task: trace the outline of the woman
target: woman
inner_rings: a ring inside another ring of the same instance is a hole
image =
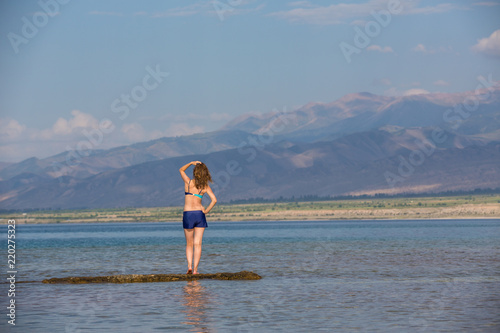
[[[204,231],[207,226],[205,215],[213,208],[217,201],[213,192],[208,183],[212,181],[209,171],[205,164],[199,161],[193,161],[179,168],[179,171],[185,184],[185,201],[183,217],[183,224],[186,241],[186,253],[188,264],[188,270],[186,274],[198,274],[198,267],[201,256],[202,246],[202,240]],[[210,204],[206,209],[202,205],[202,197],[206,192],[209,196],[211,200]],[[193,179],[190,179],[185,172],[191,165],[195,165],[193,172]],[[193,253],[194,255],[194,271],[193,268]]]

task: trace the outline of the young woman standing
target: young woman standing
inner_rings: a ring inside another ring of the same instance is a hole
[[[183,216],[183,224],[186,241],[186,255],[188,263],[188,269],[186,274],[198,274],[198,266],[200,261],[202,249],[202,240],[204,231],[207,226],[205,214],[209,213],[216,203],[217,199],[209,185],[212,181],[210,173],[205,164],[199,161],[193,161],[178,169],[185,184],[185,202]],[[211,202],[207,208],[202,207],[202,198],[205,193],[209,195]],[[193,172],[193,179],[190,179],[185,172],[191,165],[195,165]],[[193,255],[194,257],[194,268],[193,265]]]

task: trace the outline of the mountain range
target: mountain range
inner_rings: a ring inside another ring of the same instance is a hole
[[[0,163],[0,209],[49,209],[135,207],[181,205],[183,201],[183,185],[177,169],[190,160],[203,160],[212,171],[214,191],[221,202],[259,197],[270,199],[305,195],[334,196],[350,194],[403,193],[435,192],[500,187],[500,90],[498,85],[483,90],[458,93],[439,93],[392,97],[363,93],[350,94],[330,103],[310,103],[293,111],[243,115],[234,119],[217,131],[178,137],[169,137],[106,150],[96,150],[81,159],[78,165],[67,166],[65,153],[42,159],[30,158],[18,163]]]

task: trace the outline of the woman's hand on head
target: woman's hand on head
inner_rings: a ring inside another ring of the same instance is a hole
[[[203,163],[200,161],[192,161],[191,163],[195,165]]]

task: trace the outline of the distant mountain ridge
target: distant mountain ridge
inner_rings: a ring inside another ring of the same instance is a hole
[[[294,141],[311,142],[327,138],[335,138],[346,134],[370,130],[389,125],[405,127],[421,127],[438,126],[449,130],[454,123],[458,116],[456,111],[451,113],[447,110],[454,109],[469,98],[475,98],[475,92],[448,94],[441,93],[416,95],[397,97],[380,96],[367,93],[350,94],[330,103],[310,103],[286,114],[289,124],[276,135]],[[457,132],[467,134],[481,134],[498,130],[500,119],[499,111],[500,105],[500,88],[496,87],[489,93],[489,98],[484,101],[479,100],[477,105],[483,119],[469,116],[463,120]],[[243,115],[230,122],[223,128],[227,130],[234,130],[238,129],[257,134],[269,131],[272,119],[277,115],[276,111],[261,115]]]
[[[52,162],[64,163],[64,153],[44,159],[31,158],[19,163],[0,164],[0,209],[51,208],[99,208],[178,205],[182,203],[182,183],[177,171],[179,166],[190,160],[204,160],[212,171],[218,198],[222,201],[260,197],[267,199],[305,195],[335,196],[347,194],[421,192],[433,192],[500,187],[500,88],[494,87],[487,99],[478,99],[477,109],[465,116],[454,111],[465,100],[474,96],[475,92],[451,94],[432,94],[398,97],[379,96],[368,93],[350,94],[330,103],[311,103],[291,112],[275,112],[259,115],[243,115],[231,121],[219,131],[172,138],[166,138],[94,152],[68,173],[55,173]],[[437,132],[446,140],[438,142],[433,138]],[[404,166],[412,171],[404,173]]]
[[[277,143],[266,146],[257,153],[257,157],[249,162],[248,157],[237,149],[233,149],[202,155],[168,158],[108,171],[83,179],[67,177],[60,179],[39,179],[37,175],[22,174],[3,183],[1,196],[3,208],[100,208],[136,206],[145,207],[180,205],[183,201],[183,184],[177,172],[179,166],[189,160],[203,160],[213,170],[214,190],[221,202],[259,197],[270,199],[306,195],[330,196],[369,193],[439,192],[453,190],[500,187],[500,143],[489,143],[481,146],[471,145],[464,148],[436,148],[437,152],[428,157],[422,167],[415,167],[412,175],[393,187],[388,184],[385,173],[389,171],[397,175],[401,163],[399,155],[408,159],[412,151],[405,146],[416,137],[407,132],[397,140],[385,131],[373,131],[353,135],[330,142],[302,143],[289,146]],[[230,175],[226,173],[229,160],[236,164],[236,174]]]
[[[77,178],[83,178],[106,171],[170,157],[207,153],[234,148],[249,136],[256,136],[245,132],[236,130],[228,131],[222,130],[220,131],[176,137],[167,137],[104,150],[93,150],[89,156],[82,157],[79,164],[67,168],[67,152],[42,159],[33,157],[20,162],[7,165],[0,169],[0,179],[9,179],[23,173],[31,173],[54,178],[62,176],[69,176]]]

